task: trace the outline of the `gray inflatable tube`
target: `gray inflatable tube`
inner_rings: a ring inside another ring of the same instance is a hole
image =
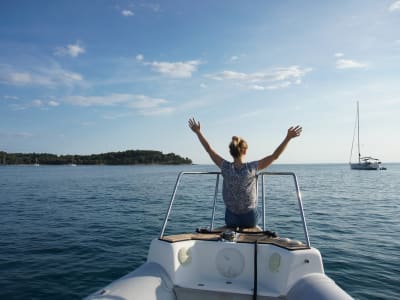
[[[85,300],[139,300],[156,300],[160,299],[167,300],[175,300],[176,298],[173,289],[173,285],[168,275],[160,265],[155,263],[145,263],[137,269],[86,298]]]
[[[286,298],[288,300],[351,300],[354,298],[351,297],[344,291],[330,278],[323,274],[311,274],[296,282],[290,290]]]

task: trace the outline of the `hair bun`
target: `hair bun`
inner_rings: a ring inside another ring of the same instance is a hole
[[[232,138],[232,142],[234,145],[238,145],[240,143],[241,139],[241,138],[237,136],[233,136]]]

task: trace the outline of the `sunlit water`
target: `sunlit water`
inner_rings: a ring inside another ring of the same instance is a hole
[[[216,170],[211,166],[41,166],[0,166],[0,299],[79,299],[133,270],[145,261],[150,241],[159,235],[178,173],[183,170],[204,171]],[[353,171],[346,165],[275,165],[267,171],[294,171],[298,177],[312,246],[318,248],[322,254],[326,273],[356,299],[400,299],[400,196],[400,164],[388,164],[388,171]],[[175,233],[185,226],[186,230],[209,226],[216,177],[204,175],[200,177],[187,176],[183,179],[166,233]],[[266,178],[265,184],[267,203],[267,227],[282,236],[305,240],[291,178]],[[223,225],[223,204],[219,196],[215,225]]]

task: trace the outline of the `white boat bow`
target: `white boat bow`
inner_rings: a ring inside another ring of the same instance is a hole
[[[319,251],[310,245],[300,192],[295,173],[276,173],[264,172],[259,174],[263,180],[265,175],[288,175],[293,176],[297,193],[299,208],[303,223],[305,242],[278,237],[265,229],[265,223],[263,218],[264,229],[254,228],[238,230],[224,228],[214,229],[213,226],[216,200],[220,173],[216,172],[199,173],[195,172],[182,172],[178,177],[160,236],[152,240],[146,262],[137,269],[87,297],[86,300],[102,299],[117,300],[139,299],[148,300],[187,300],[221,299],[248,300],[252,299],[275,300],[343,300],[353,299],[325,274],[321,255]],[[165,230],[181,178],[184,174],[213,174],[217,176],[211,225],[209,230],[199,230],[195,232],[164,236]],[[263,209],[265,206],[264,188],[262,189]]]

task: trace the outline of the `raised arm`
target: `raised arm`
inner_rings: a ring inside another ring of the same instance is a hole
[[[280,157],[280,156],[283,152],[291,139],[300,136],[300,135],[302,131],[302,127],[298,126],[294,126],[296,127],[290,127],[285,138],[282,142],[271,155],[267,156],[262,159],[258,161],[258,165],[257,170],[261,170],[267,167]]]
[[[200,126],[200,122],[195,122],[197,121],[193,118],[188,120],[188,124],[191,129],[197,136],[202,145],[214,163],[220,168],[223,160],[212,148],[206,139],[201,132]]]

